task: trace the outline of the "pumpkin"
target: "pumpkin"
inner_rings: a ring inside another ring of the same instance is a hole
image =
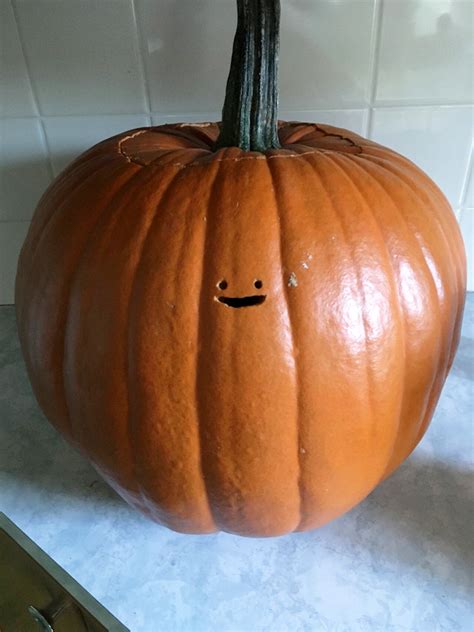
[[[346,130],[309,123],[277,122],[277,67],[279,4],[276,0],[238,0],[239,20],[222,124],[184,124],[135,129],[102,142],[82,155],[56,179],[40,201],[19,260],[16,290],[17,320],[26,364],[38,403],[56,428],[78,447],[123,497],[157,522],[182,533],[208,533],[221,530],[248,536],[269,536],[318,527],[352,508],[411,453],[428,426],[458,344],[465,292],[465,258],[458,225],[445,197],[427,175],[401,155]]]

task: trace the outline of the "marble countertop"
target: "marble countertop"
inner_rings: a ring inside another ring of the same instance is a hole
[[[427,435],[408,461],[353,511],[320,530],[273,539],[244,539],[226,534],[199,537],[178,535],[154,524],[133,511],[99,479],[94,469],[47,424],[32,395],[18,346],[13,307],[0,307],[0,509],[134,632],[325,632],[427,632],[472,630],[474,616],[472,604],[473,496],[472,476],[474,395],[473,391],[474,295],[469,295],[461,346]]]

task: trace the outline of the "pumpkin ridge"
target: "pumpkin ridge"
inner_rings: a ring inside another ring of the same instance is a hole
[[[393,175],[398,181],[402,182],[409,191],[421,202],[424,207],[429,207],[430,211],[434,211],[434,219],[440,235],[447,246],[451,263],[454,264],[450,267],[455,270],[456,285],[458,291],[460,285],[458,271],[461,261],[456,257],[458,244],[453,244],[448,237],[449,233],[449,227],[445,226],[442,220],[442,216],[438,213],[431,194],[426,194],[421,198],[420,192],[416,191],[413,181],[402,175],[400,167],[392,168],[393,163],[379,156],[373,156],[369,154],[363,157],[370,164],[375,165]],[[445,204],[448,206],[449,204],[443,195]],[[420,172],[420,176],[425,174]],[[425,260],[427,258],[423,255]]]
[[[394,208],[406,227],[408,233],[414,236],[412,243],[416,244],[425,265],[425,270],[426,278],[430,279],[432,287],[434,288],[434,294],[438,308],[439,320],[441,323],[441,306],[435,280],[428,264],[422,247],[416,234],[412,229],[408,221],[396,201],[391,194],[382,183],[378,181],[380,187],[384,190],[391,200]],[[407,457],[416,446],[420,440],[419,433],[424,423],[427,414],[430,419],[429,415],[433,394],[437,391],[436,387],[439,380],[439,366],[441,362],[442,346],[440,343],[437,365],[435,368],[424,410],[419,421],[419,426],[415,441],[409,452],[403,456],[402,461]],[[377,163],[371,163],[376,165],[380,168],[387,171],[398,180],[404,182],[391,169],[387,169],[383,166]],[[413,194],[413,189],[407,185],[408,190]],[[388,463],[388,468],[392,468],[394,464]],[[420,199],[417,195],[415,198]]]
[[[451,365],[458,345],[461,332],[462,317],[464,309],[465,299],[465,273],[466,259],[461,234],[457,223],[451,225],[447,225],[444,214],[438,212],[438,208],[433,199],[434,196],[450,208],[449,203],[443,193],[437,186],[431,189],[434,195],[427,196],[427,202],[430,209],[434,214],[441,234],[448,246],[450,260],[456,264],[453,267],[455,270],[458,297],[458,304],[457,315],[454,328],[454,334],[450,350],[450,357],[449,366]],[[404,165],[410,166],[410,161],[409,161],[399,154],[395,154],[397,161]],[[422,174],[419,169],[416,173],[419,179]],[[456,238],[453,234],[453,230],[456,231]],[[385,161],[377,156],[377,160]]]
[[[456,323],[459,317],[459,304],[455,318],[451,318],[452,322],[450,340],[449,344],[446,349],[445,355],[441,344],[438,364],[439,368],[436,375],[429,394],[427,408],[424,416],[421,422],[415,445],[417,445],[423,436],[429,423],[433,409],[440,395],[441,389],[437,388],[438,384],[441,388],[447,374],[450,359],[454,340]],[[433,206],[430,202],[430,195],[425,201],[421,196],[411,179],[403,176],[398,169],[390,170],[411,191],[415,198],[433,210]],[[446,236],[445,231],[437,216],[435,222],[438,228],[440,235],[447,246],[446,250],[448,251],[451,262],[453,262],[452,249]],[[436,290],[437,302],[441,321],[441,305],[435,281],[431,269],[427,263],[428,268]],[[456,270],[455,276],[456,288],[455,294],[459,296],[459,281],[457,271],[458,265],[450,266]],[[420,244],[423,256],[426,262],[426,257]],[[417,242],[419,243],[418,237],[416,237]]]
[[[87,247],[89,236],[94,230],[100,215],[100,210],[96,219],[91,222],[90,231],[85,231],[83,238],[83,243],[69,263],[67,276],[63,272],[60,278],[55,311],[52,317],[56,322],[57,326],[51,336],[52,348],[48,349],[48,364],[54,359],[54,388],[58,397],[54,401],[55,414],[49,418],[55,426],[61,430],[65,428],[65,433],[74,443],[74,436],[64,384],[64,371],[63,367],[68,304],[70,295],[70,280],[75,275],[77,261],[81,258],[83,250]],[[19,294],[19,304],[22,305],[19,327],[20,334],[24,329],[31,331],[31,327],[34,311],[39,309],[40,313],[44,312],[45,300],[41,289],[44,284],[44,274],[36,271],[36,267],[30,262],[21,261],[19,265],[19,275],[27,277],[26,290],[23,288]],[[44,361],[34,363],[30,359],[30,353],[26,353],[25,357],[29,373],[32,377],[40,371]],[[35,392],[39,389],[38,400],[41,401],[41,378],[37,380],[32,380]],[[38,282],[32,284],[30,273],[33,267],[36,274],[32,278]],[[30,294],[27,302],[24,297],[25,291]],[[108,199],[102,210],[113,197],[113,194]],[[66,204],[66,199],[63,204],[68,210],[72,210]],[[33,347],[31,342],[27,345],[30,351]],[[25,332],[26,341],[29,337]],[[47,409],[48,405],[41,406]],[[44,255],[44,251],[39,254]]]
[[[461,319],[464,308],[464,289],[465,281],[464,277],[465,261],[465,255],[461,237],[457,223],[451,226],[447,225],[444,214],[439,212],[437,206],[434,202],[433,195],[424,195],[424,201],[429,207],[434,216],[440,233],[448,247],[450,262],[456,264],[450,267],[455,270],[455,274],[457,289],[457,293],[459,297],[457,315],[458,328],[460,329]],[[388,167],[385,160],[377,156],[374,161],[378,164],[381,160],[387,170],[393,173],[400,174],[401,165],[410,165],[410,161],[398,154],[394,154],[401,164],[396,166],[394,171],[391,163]],[[450,208],[449,203],[441,190],[437,187],[432,187],[431,192],[433,194],[444,203],[444,205]],[[457,345],[453,339],[450,352],[451,362],[454,357]],[[411,189],[415,191],[414,182],[410,177],[409,182],[402,178]],[[423,174],[419,169],[416,173],[420,181]],[[453,229],[457,231],[457,237],[453,238]],[[421,191],[415,194],[420,196]],[[370,153],[366,158],[371,158]]]
[[[20,251],[19,262],[21,262],[18,267],[21,268],[27,263],[31,265],[36,251],[52,218],[58,210],[57,206],[53,204],[49,200],[48,212],[40,218],[35,216],[29,227],[26,239]],[[62,189],[62,185],[67,184],[67,178],[63,178],[58,182],[54,181],[42,196],[38,206],[39,206],[42,200],[46,198],[46,192],[49,196],[53,195],[53,201],[56,197],[61,198]],[[26,280],[22,280],[21,276],[17,277],[15,292],[18,295],[23,293]],[[17,317],[21,322],[23,313],[19,301],[16,301],[16,309]],[[73,188],[73,194],[83,186],[84,181],[80,179]],[[68,201],[63,199],[59,206],[61,208]],[[24,356],[30,356],[25,347]]]
[[[127,411],[126,430],[128,440],[132,477],[136,481],[137,491],[144,507],[151,513],[148,507],[148,501],[143,492],[141,482],[137,472],[136,465],[135,452],[132,438],[133,434],[131,430],[132,420],[131,416],[130,395],[130,385],[132,381],[130,375],[131,336],[130,332],[131,324],[131,311],[130,307],[132,303],[136,289],[136,283],[139,270],[141,266],[144,253],[157,219],[159,217],[158,212],[160,208],[166,201],[170,190],[173,184],[176,180],[180,172],[178,171],[171,175],[156,205],[151,218],[140,245],[140,249],[132,276],[128,301],[126,329],[126,366],[125,371]]]
[[[355,186],[354,180],[347,174],[351,182],[356,193],[363,202],[367,211],[372,218],[382,242],[387,256],[387,261],[391,271],[392,290],[393,294],[396,298],[396,302],[398,314],[401,325],[401,331],[403,339],[403,353],[404,375],[403,384],[400,396],[397,430],[395,434],[392,449],[387,461],[389,465],[396,450],[397,443],[399,439],[399,432],[401,425],[401,418],[404,408],[406,396],[406,377],[407,355],[407,341],[406,320],[404,311],[402,307],[399,288],[396,279],[396,273],[393,265],[392,256],[386,243],[385,237],[375,214],[361,189]],[[393,206],[395,203],[385,189],[375,177],[361,165],[359,161],[350,158],[344,155],[340,155],[339,159],[344,162],[348,161],[352,167],[361,171],[365,174],[376,187],[380,189],[389,200]],[[379,481],[383,480],[387,472],[386,468]],[[340,165],[343,170],[347,173],[347,171]]]
[[[461,262],[456,255],[458,252],[458,244],[453,244],[449,236],[449,228],[444,225],[443,219],[442,215],[437,212],[436,206],[433,202],[431,195],[425,194],[421,197],[421,190],[417,190],[415,184],[411,178],[407,178],[406,174],[402,170],[398,165],[394,167],[391,163],[378,157],[376,161],[370,160],[370,162],[374,162],[384,168],[405,185],[405,186],[422,205],[434,213],[434,219],[440,235],[447,247],[451,264],[450,268],[455,270],[454,276],[456,283],[456,294],[461,295],[460,288],[463,284],[460,280],[458,270],[462,267]],[[453,330],[462,313],[464,302],[459,300],[456,319],[453,319]],[[444,204],[449,205],[445,197],[439,189],[434,189],[435,193],[440,193],[443,197]],[[409,164],[408,160],[404,159],[401,164]],[[435,280],[433,280],[438,298],[439,298]],[[426,257],[420,245],[425,262]],[[452,339],[450,348],[454,341]],[[383,165],[379,164],[383,161]],[[430,269],[431,276],[433,276]],[[451,350],[449,354],[451,357]]]
[[[40,227],[36,228],[36,239],[28,244],[30,261],[32,262],[43,238],[47,231],[50,222],[62,209],[64,205],[68,204],[70,196],[73,195],[83,188],[87,189],[90,179],[97,175],[97,172],[110,166],[109,156],[97,155],[84,162],[79,162],[77,166],[60,182],[60,186],[56,187],[50,193],[47,189],[48,197],[53,193],[55,201],[57,196],[58,205],[51,204],[51,200],[48,200],[52,207],[42,223]],[[102,164],[88,173],[86,167],[90,168],[93,158]],[[69,177],[78,177],[78,181],[70,188]],[[65,197],[63,188],[67,189]],[[86,171],[85,176],[82,171]]]
[[[69,203],[70,196],[64,197],[58,190],[57,195],[63,199],[58,199],[59,205],[54,205],[40,229],[36,230],[35,239],[31,244],[28,236],[20,254],[18,267],[20,271],[26,267],[34,266],[34,260],[40,250],[41,244],[48,234],[48,229],[55,217],[65,209]],[[17,308],[16,306],[19,332],[23,330],[29,320],[28,315],[28,306],[24,304],[24,301],[16,300]],[[71,190],[71,196],[76,194],[83,189],[87,189],[89,185],[89,180],[93,178],[97,175],[98,171],[87,174],[85,180],[79,180]],[[16,298],[22,295],[28,285],[29,281],[24,273],[21,275],[17,275],[16,294]],[[29,349],[25,346],[23,353],[28,365],[31,356]],[[35,226],[34,220],[29,230],[31,231]],[[36,287],[33,292],[33,303],[35,298]],[[105,171],[105,165],[101,166]],[[24,316],[26,312],[26,319]]]
[[[212,522],[217,530],[221,530],[221,526],[216,518],[212,501],[211,500],[206,473],[206,466],[202,446],[205,441],[203,434],[203,422],[202,405],[200,395],[200,377],[202,346],[203,326],[201,314],[201,304],[206,298],[205,289],[206,267],[206,247],[208,243],[210,222],[209,219],[209,213],[211,209],[215,212],[215,206],[211,203],[216,193],[216,189],[219,181],[218,177],[221,168],[220,161],[215,161],[215,171],[210,190],[207,207],[207,212],[208,220],[205,224],[203,243],[203,259],[201,274],[201,286],[199,294],[198,319],[197,328],[197,347],[195,373],[195,391],[196,411],[198,446],[198,462],[207,504]]]
[[[298,469],[297,476],[297,483],[299,498],[299,518],[294,530],[297,531],[305,518],[304,513],[304,490],[302,476],[303,471],[302,460],[301,430],[300,426],[301,422],[301,393],[300,378],[296,353],[297,347],[295,341],[295,330],[294,317],[292,315],[288,293],[288,286],[287,279],[282,278],[283,295],[288,316],[289,328],[291,339],[292,356],[296,390],[296,431],[297,439],[296,444]],[[272,170],[271,164],[267,160],[267,164],[271,182],[271,188],[273,195],[280,239],[279,247],[282,275],[285,275],[286,269],[284,260],[283,229],[282,215],[278,196],[276,193],[276,179]]]
[[[352,267],[356,279],[357,293],[359,297],[360,311],[360,315],[364,331],[365,357],[368,410],[372,422],[371,425],[372,431],[376,425],[376,418],[374,408],[374,404],[371,393],[371,385],[373,381],[373,370],[371,365],[372,351],[371,347],[368,342],[369,335],[368,334],[366,313],[367,313],[366,297],[360,275],[359,265],[354,255],[354,249],[348,238],[348,231],[345,224],[345,221],[340,212],[341,211],[328,193],[328,199],[342,233],[343,238],[347,248],[349,257],[352,263]],[[348,177],[337,163],[332,156],[325,156],[326,161],[336,166],[336,170],[342,171],[346,178]],[[315,163],[314,169],[322,181],[324,181]]]
[[[63,325],[62,359],[62,366],[60,372],[62,376],[62,389],[64,396],[64,401],[68,416],[72,440],[76,442],[83,447],[81,441],[78,441],[73,417],[70,413],[70,408],[68,389],[66,385],[66,369],[68,361],[67,354],[67,342],[70,326],[70,310],[72,298],[72,291],[75,283],[80,271],[82,263],[90,246],[91,240],[104,221],[105,214],[109,213],[112,218],[116,210],[114,204],[116,200],[121,198],[124,193],[124,189],[133,189],[137,185],[137,181],[142,172],[137,168],[126,181],[121,184],[111,197],[105,206],[98,214],[97,220],[92,227],[84,241],[84,245],[79,255],[64,291],[65,312],[62,321]]]
[[[406,177],[406,167],[411,173],[410,185],[412,188],[416,181],[421,182],[425,187],[427,183],[430,185],[430,194],[425,196],[425,200],[428,204],[435,215],[436,221],[444,235],[445,239],[449,245],[449,253],[451,262],[455,259],[457,265],[455,267],[460,288],[464,287],[463,269],[465,265],[464,254],[464,248],[459,248],[460,242],[462,247],[462,242],[457,223],[449,225],[446,221],[446,214],[443,212],[439,212],[438,205],[434,203],[435,199],[443,203],[443,206],[449,208],[451,213],[451,207],[444,193],[432,182],[428,181],[428,176],[419,168],[401,154],[388,150],[383,151],[382,147],[371,147],[369,151],[362,157],[372,163],[378,164],[390,172],[400,174],[402,171]],[[457,230],[458,236],[455,241],[451,238],[453,230]],[[391,160],[387,159],[386,153],[389,153]],[[416,176],[416,180],[412,181],[414,176]]]

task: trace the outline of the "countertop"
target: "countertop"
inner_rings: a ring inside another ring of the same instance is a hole
[[[58,435],[43,417],[32,395],[19,349],[13,307],[0,307],[0,509],[134,632],[323,632],[409,632],[466,631],[474,629],[472,601],[473,499],[472,471],[474,395],[473,391],[474,295],[469,295],[461,345],[428,433],[405,464],[350,513],[317,531],[271,539],[245,539],[225,534],[196,537],[179,535],[155,525],[128,507],[98,476],[93,468]]]

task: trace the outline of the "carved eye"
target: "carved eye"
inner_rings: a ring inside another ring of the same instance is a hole
[[[224,279],[218,283],[218,288],[222,290],[223,290],[227,289],[228,285],[227,281]]]
[[[263,283],[262,281],[257,279],[254,283],[255,288],[260,289],[263,287]]]

